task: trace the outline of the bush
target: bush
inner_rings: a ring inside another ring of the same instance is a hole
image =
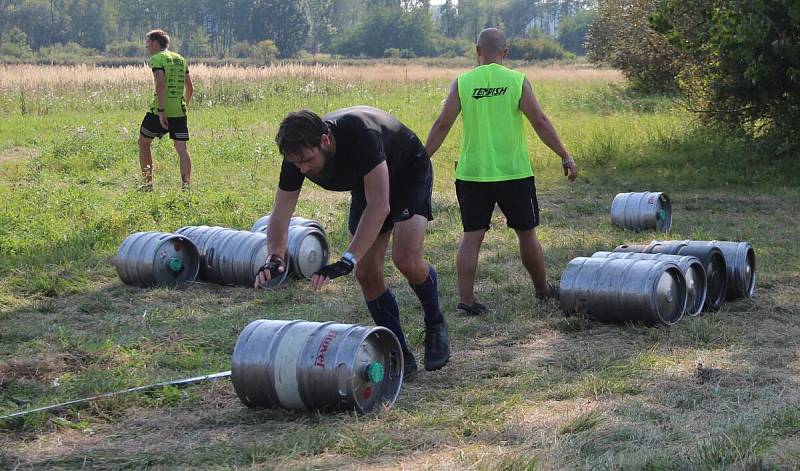
[[[434,53],[436,56],[447,57],[451,58],[456,57],[472,56],[474,53],[474,43],[465,39],[448,38],[440,35],[434,35],[432,39],[432,44]]]
[[[712,1],[705,3],[666,0],[652,19],[652,24],[674,46],[689,56],[680,71],[681,84],[693,101],[692,106],[714,121],[740,128],[753,137],[767,136],[776,141],[777,147],[771,154],[787,153],[800,148],[800,130],[797,125],[800,121],[800,13],[800,1],[787,2],[772,0],[754,0],[747,2]]]
[[[236,58],[245,58],[252,57],[253,53],[253,47],[246,41],[242,41],[234,44],[231,48],[231,55]]]
[[[146,52],[141,41],[128,40],[126,41],[115,41],[111,43],[106,47],[106,51],[109,55],[117,57],[139,57],[144,56]]]
[[[665,37],[654,30],[648,22],[648,17],[655,12],[658,0],[600,0],[598,4],[597,19],[588,27],[587,48],[591,62],[607,63],[616,68],[620,69],[636,88],[648,92],[665,92],[677,90],[676,78],[683,64],[688,62],[686,55],[670,45]]]
[[[416,57],[414,51],[407,49],[389,48],[384,51],[384,58],[412,58]]]
[[[536,60],[561,59],[574,57],[573,55],[562,48],[558,43],[551,39],[547,38],[530,39],[524,38],[515,38],[510,41],[508,46],[509,50],[509,59],[533,61]]]
[[[98,55],[98,51],[88,48],[83,47],[76,43],[72,42],[65,43],[67,44],[56,43],[52,45],[43,47],[36,53],[41,58],[57,62],[66,62],[77,59],[81,59],[93,56]]]
[[[268,65],[275,61],[278,56],[279,52],[278,48],[272,40],[261,40],[252,47],[252,56],[265,65]]]
[[[5,33],[6,37],[0,48],[0,56],[3,56],[18,59],[25,59],[33,57],[33,52],[27,42],[27,37],[26,33],[15,27]]]

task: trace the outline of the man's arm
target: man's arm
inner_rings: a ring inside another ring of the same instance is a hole
[[[386,161],[382,161],[369,172],[363,179],[366,204],[356,231],[351,241],[347,251],[351,253],[355,259],[357,264],[366,254],[377,238],[390,209],[389,190],[389,175]],[[314,290],[319,289],[330,278],[316,273],[312,278],[312,286]]]
[[[154,70],[155,91],[157,99],[157,112],[161,125],[164,129],[168,129],[168,122],[166,114],[163,110],[165,109],[166,95],[166,88],[165,71],[161,68],[160,70]]]
[[[432,157],[439,148],[448,134],[457,117],[461,110],[460,98],[458,92],[458,84],[456,79],[450,87],[450,91],[445,101],[439,116],[434,123],[426,139],[425,148],[428,155]]]
[[[187,108],[189,104],[193,95],[193,83],[190,75],[188,70],[185,75],[184,89],[184,100]]]
[[[569,181],[574,181],[577,176],[577,166],[569,153],[563,145],[554,127],[541,108],[533,93],[529,82],[526,78],[523,85],[522,96],[520,100],[520,109],[530,123],[541,140],[552,150],[561,157],[562,165],[564,171],[564,175],[567,176]]]
[[[287,249],[288,231],[289,223],[299,198],[300,190],[294,191],[286,191],[278,189],[276,193],[275,200],[270,217],[267,231],[268,243],[268,248],[267,263],[276,255],[279,256],[283,263],[283,269],[287,270],[284,257]],[[256,278],[255,287],[257,288],[267,283],[271,277],[269,270],[261,270]]]

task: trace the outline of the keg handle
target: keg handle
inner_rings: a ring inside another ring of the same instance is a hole
[[[211,247],[206,253],[205,261],[207,266],[209,267],[213,267],[213,259],[215,248]]]

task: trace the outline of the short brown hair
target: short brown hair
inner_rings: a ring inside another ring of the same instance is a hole
[[[329,129],[327,125],[318,115],[311,111],[307,110],[303,110],[290,113],[281,121],[275,140],[280,152],[284,156],[301,154],[303,148],[316,148],[320,147],[322,134],[329,134]]]
[[[170,39],[168,33],[161,29],[156,29],[151,31],[146,34],[146,38],[152,41],[157,41],[162,49],[168,47]]]

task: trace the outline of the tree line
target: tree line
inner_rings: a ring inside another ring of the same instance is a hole
[[[536,59],[548,54],[556,58],[583,53],[583,40],[592,16],[593,0],[461,0],[456,3],[450,0],[441,5],[431,5],[429,0],[197,0],[190,2],[173,0],[0,0],[0,57],[7,59],[64,54],[101,54],[124,57],[143,56],[142,37],[147,30],[159,27],[168,31],[173,39],[172,48],[192,57],[270,57],[290,58],[305,53],[332,53],[350,57],[419,56],[461,56],[468,53],[479,31],[489,26],[502,28],[509,37],[515,39],[520,58]]]

